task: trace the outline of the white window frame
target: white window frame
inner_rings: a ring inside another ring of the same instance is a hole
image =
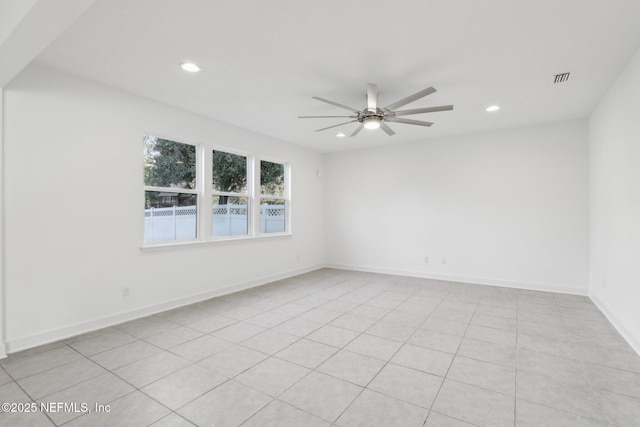
[[[174,240],[154,242],[144,241],[144,215],[142,215],[142,250],[151,251],[169,249],[204,244],[222,244],[226,242],[245,241],[285,237],[292,235],[291,222],[291,164],[281,159],[273,158],[214,144],[189,142],[181,138],[168,137],[159,132],[144,132],[143,137],[152,136],[196,147],[196,182],[195,189],[182,189],[148,186],[142,182],[143,188],[142,194],[144,199],[145,191],[153,191],[195,194],[197,197],[196,238],[192,240]],[[213,236],[212,218],[213,212],[213,199],[214,195],[225,195],[233,197],[246,197],[248,201],[248,215],[247,234],[227,236]],[[221,192],[213,190],[213,151],[220,151],[246,157],[247,163],[247,193]],[[285,209],[285,231],[276,233],[260,233],[260,198],[279,199],[284,201]],[[274,163],[282,164],[284,168],[284,196],[279,196],[261,193],[260,178],[260,166],[262,160]]]
[[[253,171],[254,167],[254,159],[251,154],[218,146],[214,146],[207,150],[205,157],[208,157],[209,165],[207,168],[208,174],[206,181],[209,185],[205,185],[205,194],[209,190],[209,194],[204,195],[209,199],[209,214],[208,218],[212,218],[212,201],[213,197],[218,195],[234,197],[241,197],[247,199],[247,234],[240,235],[220,236],[214,236],[211,221],[208,221],[208,228],[205,240],[219,241],[250,238],[255,236],[253,220],[254,214],[253,210],[254,200],[252,196],[254,193]],[[246,161],[246,168],[247,178],[246,176],[247,188],[246,193],[224,192],[213,190],[213,151],[224,152],[245,157]]]
[[[145,184],[143,179],[143,200],[146,191],[162,192],[180,194],[192,194],[196,195],[196,234],[195,239],[179,240],[152,241],[148,242],[144,240],[144,226],[143,229],[143,246],[153,246],[179,244],[197,242],[201,240],[202,232],[202,220],[203,215],[202,208],[203,204],[202,199],[202,181],[201,177],[202,171],[202,148],[201,144],[193,143],[178,139],[161,136],[156,133],[145,133],[143,139],[143,148],[144,146],[144,137],[152,137],[169,140],[178,143],[195,147],[196,155],[196,167],[195,189],[184,189],[167,187],[151,186]]]
[[[255,194],[254,226],[257,235],[262,237],[271,236],[287,235],[291,234],[290,208],[290,185],[291,167],[290,163],[277,159],[266,157],[261,157],[256,159],[255,168],[255,178],[254,182]],[[261,199],[276,199],[284,201],[285,211],[285,228],[284,232],[274,233],[262,233],[260,230]],[[269,194],[262,194],[260,182],[261,178],[260,174],[262,161],[280,164],[284,167],[284,196],[280,196]]]

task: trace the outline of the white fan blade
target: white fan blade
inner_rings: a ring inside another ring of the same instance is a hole
[[[387,121],[397,123],[409,124],[416,125],[425,126],[429,127],[430,126],[434,124],[431,122],[421,121],[409,119],[397,118],[388,118]]]
[[[298,118],[357,118],[357,116],[298,116]]]
[[[430,88],[425,89],[407,97],[400,100],[384,108],[391,111],[410,103],[415,101],[421,98],[436,92],[436,90],[432,87],[428,87]]]
[[[354,137],[355,136],[364,128],[364,124],[361,123],[354,131],[350,136],[350,137]]]
[[[353,108],[336,102],[325,99],[320,97],[315,96],[311,98],[339,107],[346,109],[352,112],[358,113],[360,111],[358,110]]]
[[[380,128],[390,136],[396,135],[395,134],[395,133],[386,123],[382,122],[380,124]]]
[[[319,129],[314,132],[319,132],[325,130],[336,127],[351,123],[355,122],[358,120],[353,120],[351,121],[335,125],[320,129]]]
[[[443,106],[423,108],[417,109],[397,111],[392,112],[392,116],[400,116],[417,114],[428,113],[453,110],[454,105],[446,105],[448,106]]]

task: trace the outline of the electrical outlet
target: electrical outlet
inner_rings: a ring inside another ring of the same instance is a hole
[[[298,253],[296,256],[296,261],[300,261],[300,256]]]
[[[441,260],[441,264],[446,264],[447,260],[446,262],[446,258],[443,257]]]
[[[606,288],[606,283],[604,277],[602,280],[601,286],[603,289]]]
[[[429,257],[424,257],[424,262],[425,264],[429,264]]]
[[[130,288],[127,286],[123,286],[122,289],[122,296],[124,297],[128,297],[130,294]]]

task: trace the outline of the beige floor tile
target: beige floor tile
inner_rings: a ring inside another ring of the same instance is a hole
[[[186,420],[186,419],[175,413],[172,413],[150,425],[150,427],[192,427],[195,425],[190,422]]]
[[[141,339],[160,333],[175,326],[173,323],[155,316],[150,316],[138,319],[115,326],[117,329]]]
[[[292,318],[289,314],[284,314],[272,311],[268,312],[259,314],[259,315],[246,319],[245,322],[251,324],[265,328],[271,328],[276,326]]]
[[[163,404],[174,411],[216,387],[228,379],[223,376],[198,365],[191,365],[161,379],[141,389],[145,393]]]
[[[83,358],[81,354],[69,347],[65,346],[46,351],[30,354],[23,354],[9,355],[2,363],[3,369],[15,379],[19,379],[45,371]]]
[[[453,355],[435,350],[422,347],[405,344],[396,354],[391,360],[391,362],[397,364],[424,372],[444,377],[453,359]]]
[[[241,342],[262,332],[266,329],[243,322],[239,322],[216,331],[210,335],[232,342],[237,343]]]
[[[416,329],[415,327],[392,322],[385,321],[386,317],[382,320],[377,322],[368,329],[366,331],[367,334],[376,336],[400,342],[405,342],[413,334]]]
[[[590,383],[595,388],[610,391],[616,393],[633,397],[640,399],[640,374],[629,371],[597,365],[587,364],[583,365]]]
[[[234,345],[233,343],[209,335],[205,335],[176,346],[170,349],[171,352],[193,362],[197,362],[205,358],[222,351]]]
[[[61,366],[30,376],[18,381],[20,385],[29,395],[33,399],[37,399],[103,374],[108,373],[105,369],[88,359],[83,358]]]
[[[316,322],[323,324],[330,322],[335,319],[341,315],[341,313],[320,307],[317,307],[299,315],[299,318]]]
[[[565,383],[569,385],[584,386],[588,386],[589,382],[582,364],[573,359],[569,359],[557,356],[520,349],[517,354],[517,367],[519,371],[523,371],[530,372],[550,377],[557,381]]]
[[[425,322],[420,325],[420,328],[432,331],[450,334],[451,335],[455,335],[463,337],[469,324],[463,322],[455,321],[443,318],[435,318],[429,317]]]
[[[271,397],[231,380],[208,392],[177,411],[181,415],[196,425],[222,427],[234,427],[239,425],[273,400]]]
[[[330,423],[319,418],[278,400],[274,400],[269,404],[254,415],[241,426],[243,427],[330,427]]]
[[[390,359],[399,349],[402,345],[402,343],[379,337],[371,335],[365,333],[359,336],[349,343],[345,348],[346,350],[386,361]]]
[[[298,381],[311,371],[308,369],[280,359],[271,357],[255,365],[234,378],[234,380],[271,396],[276,397]]]
[[[461,343],[457,353],[459,355],[474,359],[496,364],[512,368],[516,368],[516,349],[513,347],[465,338],[464,338]]]
[[[481,341],[489,342],[514,347],[516,346],[516,334],[515,332],[472,324],[470,324],[466,332],[465,337]]]
[[[517,323],[515,319],[501,317],[493,314],[491,314],[476,312],[471,320],[471,324],[505,330],[515,332]],[[486,310],[490,312],[492,310]]]
[[[447,374],[447,378],[453,380],[509,395],[515,396],[515,387],[516,373],[515,369],[510,368],[460,356],[456,356]]]
[[[368,386],[368,388],[379,392],[424,408],[429,409],[435,399],[444,378],[390,363],[382,369]]]
[[[409,327],[417,328],[427,319],[427,315],[417,314],[394,310],[381,319],[381,321],[397,324]]]
[[[82,416],[73,420],[64,426],[73,427],[100,427],[123,426],[146,426],[164,417],[171,411],[151,398],[138,391],[134,392],[114,401],[109,404],[109,412],[102,412],[96,411]]]
[[[89,408],[93,408],[97,405],[106,405],[134,391],[133,387],[111,373],[107,373],[46,396],[38,400],[38,403],[57,402],[61,402],[73,405],[77,408],[81,407],[82,403],[86,403]],[[54,405],[55,411],[47,411],[47,415],[58,425],[78,417],[85,414],[83,412],[74,410],[66,411],[64,410],[60,411]]]
[[[178,325],[173,325],[172,327],[163,331],[145,338],[145,341],[163,349],[168,349],[204,335],[202,333],[190,328]]]
[[[377,373],[381,370],[385,363],[384,361],[345,350],[341,350],[317,368],[318,371],[364,387],[370,382]]]
[[[162,351],[117,369],[112,372],[127,382],[138,388],[143,387],[176,371],[190,364],[188,360],[165,351]]]
[[[351,314],[351,311],[339,317],[331,322],[330,325],[359,332],[363,332],[372,326],[378,319],[374,317],[368,317]]]
[[[433,349],[449,353],[455,354],[462,340],[462,337],[454,335],[422,329],[417,329],[407,343],[414,345]]]
[[[3,385],[12,381],[14,381],[4,369],[0,367],[0,385]]]
[[[317,342],[305,339],[301,339],[277,353],[274,356],[311,369],[314,369],[324,362],[339,350],[338,348]]]
[[[11,427],[15,426],[44,427],[51,427],[55,425],[45,414],[39,411],[33,412],[19,412],[16,408],[10,408],[10,411],[0,411],[0,426],[4,426]],[[15,382],[10,382],[0,386],[0,401],[10,403],[32,403],[31,399],[27,396]],[[11,411],[11,409],[16,409],[16,413]]]
[[[514,397],[446,379],[443,384],[434,404],[432,410],[470,423],[480,427],[512,427],[514,423]]]
[[[425,424],[424,427],[477,427],[474,425],[455,418],[436,412],[432,410],[429,415]]]
[[[272,330],[267,330],[257,335],[242,342],[242,345],[267,354],[274,354],[295,342],[299,340],[300,338],[296,336]]]
[[[596,420],[581,417],[565,412],[545,406],[536,404],[525,400],[516,399],[516,427],[538,427],[542,426],[549,427],[607,427],[606,421]]]
[[[315,341],[336,347],[342,348],[359,335],[358,332],[351,330],[328,325],[327,325],[310,334],[304,338]]]
[[[113,370],[146,357],[162,351],[160,349],[143,341],[135,341],[128,344],[95,355],[90,357],[91,359],[107,369]]]
[[[369,427],[386,427],[394,425],[406,427],[421,427],[427,416],[428,410],[394,398],[369,390],[364,390],[339,418],[336,423],[337,426],[346,427],[356,426]]]
[[[281,332],[300,337],[303,337],[324,326],[324,324],[315,321],[298,318],[293,318],[295,319],[288,320],[274,328],[275,331]]]
[[[597,390],[596,394],[607,420],[616,426],[621,427],[637,427],[640,416],[640,400],[634,397],[626,396],[604,390]]]
[[[335,421],[342,413],[360,393],[362,388],[348,382],[326,375],[316,372],[312,372],[280,396],[279,399],[325,420],[331,422]]]
[[[198,364],[223,375],[229,378],[233,377],[248,369],[268,357],[268,355],[239,345],[235,345],[200,361]]]
[[[232,319],[221,316],[215,315],[211,315],[204,318],[194,322],[187,325],[190,328],[199,331],[203,333],[210,333],[224,328],[238,322],[234,319]]]
[[[136,340],[137,338],[133,336],[116,329],[111,329],[103,334],[95,336],[89,336],[85,338],[79,338],[76,340],[69,340],[68,345],[86,356],[90,356],[99,353],[118,347]]]
[[[596,401],[590,389],[583,386],[570,386],[552,378],[528,372],[518,371],[517,376],[517,384],[516,395],[518,398],[542,405],[547,406],[587,418],[599,419],[603,419],[600,407]]]
[[[535,335],[530,335],[518,333],[518,348],[540,353],[567,358],[578,359],[578,353],[573,345],[570,341]]]

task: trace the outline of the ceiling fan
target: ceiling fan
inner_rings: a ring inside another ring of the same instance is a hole
[[[396,109],[436,92],[436,90],[432,87],[427,88],[393,103],[383,108],[379,108],[377,100],[378,95],[377,90],[377,85],[372,83],[368,83],[366,96],[367,100],[367,108],[360,110],[317,96],[312,98],[350,111],[352,115],[336,116],[298,116],[298,118],[349,118],[354,120],[316,130],[317,132],[359,121],[359,125],[350,136],[356,136],[363,128],[370,129],[376,129],[380,128],[390,136],[396,133],[385,123],[388,122],[424,126],[430,127],[434,123],[430,122],[402,118],[402,116],[452,110],[453,105],[413,109],[396,111]]]

